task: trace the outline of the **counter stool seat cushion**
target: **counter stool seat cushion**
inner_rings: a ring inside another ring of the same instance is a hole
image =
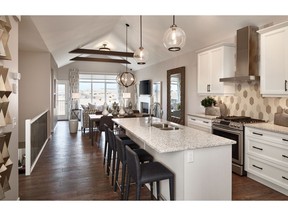
[[[160,181],[165,179],[169,180],[170,200],[174,200],[174,173],[167,168],[162,163],[158,162],[140,163],[138,156],[135,151],[128,147],[130,146],[125,146],[126,150],[127,165],[128,173],[128,177],[126,187],[126,192],[125,197],[127,201],[128,199],[131,179],[135,180],[136,186],[136,199],[140,201],[141,188],[143,184],[150,183],[151,197],[153,200],[153,182],[156,182],[157,188],[157,199],[159,199],[160,191]]]

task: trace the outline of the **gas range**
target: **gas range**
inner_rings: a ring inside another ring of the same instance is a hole
[[[219,117],[213,120],[212,124],[216,126],[220,126],[222,127],[234,129],[238,130],[242,130],[244,129],[244,125],[247,124],[256,123],[265,122],[264,120],[251,118],[252,117],[242,116],[227,116],[225,117]]]
[[[244,126],[247,124],[265,122],[264,120],[256,119],[250,117],[242,116],[228,116],[226,117],[220,117],[216,119],[213,120],[212,125],[212,133],[216,135],[224,137],[236,141],[236,144],[232,145],[232,171],[237,174],[240,175],[246,175],[246,173],[244,169],[244,140],[245,142],[244,133]]]

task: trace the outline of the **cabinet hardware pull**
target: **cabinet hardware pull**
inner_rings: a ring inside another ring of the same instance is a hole
[[[258,169],[262,170],[264,169],[260,167],[255,165],[251,165],[254,167]]]
[[[256,135],[262,136],[264,135],[256,132],[251,132]]]
[[[208,121],[204,121],[202,122],[208,124],[209,122]]]
[[[288,180],[288,178],[284,176],[282,176],[283,179]]]
[[[207,92],[210,92],[210,84],[207,84]]]
[[[263,149],[255,146],[251,146],[254,148],[258,150],[261,150],[262,152]]]
[[[285,80],[285,91],[287,91],[287,80]]]
[[[282,155],[282,157],[287,158],[288,158],[288,156],[286,155]]]
[[[196,119],[191,118],[191,120],[196,121]]]
[[[281,140],[288,142],[288,139],[284,139],[284,138]]]

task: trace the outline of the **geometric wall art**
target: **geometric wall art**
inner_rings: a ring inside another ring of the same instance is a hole
[[[9,33],[11,29],[11,25],[8,16],[0,16],[0,59],[7,60],[11,60],[11,57],[9,47],[8,48]]]
[[[5,197],[5,192],[6,192],[11,189],[9,184],[9,180],[13,164],[13,163],[10,158],[9,149],[8,151],[10,138],[11,136],[11,132],[3,132],[5,133],[0,133],[0,199],[4,199]],[[0,127],[4,127],[7,125],[12,123],[11,118],[9,112],[9,101],[8,97],[9,97],[12,91],[11,88],[12,90],[8,77],[8,68],[6,68],[2,66],[0,66]]]
[[[0,200],[5,198],[5,193],[11,189],[9,182],[11,172],[13,164],[10,158],[9,149],[9,144],[12,132],[1,132],[0,135]],[[12,92],[12,88],[9,81],[8,72],[9,69],[2,66],[0,66],[0,127],[1,129],[7,125],[12,123],[11,117],[9,111],[9,97]],[[11,60],[10,50],[8,46],[9,34],[11,27],[8,16],[0,16],[0,60]]]

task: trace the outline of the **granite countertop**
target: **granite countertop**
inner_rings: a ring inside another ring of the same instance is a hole
[[[113,121],[121,126],[139,139],[143,141],[147,145],[156,151],[160,153],[164,153],[195,149],[215,147],[224,145],[228,145],[235,144],[235,141],[218,136],[212,134],[207,132],[202,131],[185,126],[173,123],[153,117],[153,123],[161,122],[166,123],[170,123],[180,128],[179,130],[162,130],[153,126],[149,126],[147,116],[142,118],[129,118],[113,119]]]
[[[207,119],[212,120],[220,116],[208,115],[203,114],[205,113],[198,113],[196,114],[188,114],[188,116],[192,116],[199,117]]]
[[[288,127],[280,126],[273,123],[267,122],[269,123],[256,123],[245,125],[245,127],[247,127],[259,129],[266,130],[272,132],[282,133],[283,134],[288,135]]]

